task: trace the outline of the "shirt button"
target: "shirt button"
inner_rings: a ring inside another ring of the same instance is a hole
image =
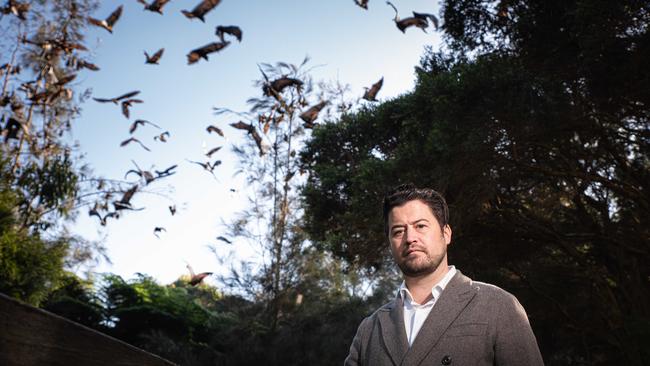
[[[452,361],[452,358],[448,355],[446,355],[442,358],[441,363],[441,364],[447,366],[447,365],[451,365]]]

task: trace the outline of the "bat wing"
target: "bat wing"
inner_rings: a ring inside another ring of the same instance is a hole
[[[113,102],[115,100],[111,99],[101,98],[97,98],[93,97],[93,101],[94,100],[101,103]]]
[[[254,132],[255,130],[254,126],[253,126],[242,121],[238,121],[237,123],[232,123],[229,125],[237,129],[244,130],[250,133]]]
[[[212,149],[206,153],[206,156],[210,158],[212,154],[216,153],[218,151],[223,147],[221,146],[217,146],[219,147],[216,147]]]
[[[132,142],[136,140],[135,138],[130,138],[126,140],[125,140],[120,143],[120,146],[123,147]]]
[[[141,92],[139,91],[132,91],[115,98],[117,100],[125,99],[130,98],[134,96],[139,94]]]
[[[124,101],[121,103],[121,107],[122,113],[128,120],[130,117],[130,113],[128,107],[129,109],[130,104],[128,101]]]
[[[201,17],[211,10],[219,4],[221,0],[204,0],[195,7],[192,11],[197,17]]]
[[[158,62],[158,61],[162,56],[164,52],[164,48],[162,48],[159,50],[152,56],[153,62]]]
[[[117,21],[120,17],[122,13],[123,7],[121,4],[117,9],[110,14],[110,16],[106,19],[106,23],[107,23],[109,27],[112,27]]]
[[[427,21],[431,21],[431,22],[436,30],[439,28],[439,21],[437,17],[435,15],[427,13],[421,13],[413,12],[413,14],[415,18]]]
[[[207,54],[219,51],[228,46],[230,42],[226,41],[222,41],[224,42],[214,42],[207,45],[201,48],[206,54]]]
[[[104,23],[102,21],[92,17],[88,17],[87,19],[90,24],[100,27],[104,27]]]
[[[219,128],[215,126],[212,125],[208,126],[207,129],[206,129],[208,133],[215,132],[221,136],[223,137],[224,135],[223,131]]]

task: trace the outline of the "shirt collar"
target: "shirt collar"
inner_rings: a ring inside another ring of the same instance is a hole
[[[448,271],[438,283],[433,286],[431,291],[433,299],[432,300],[437,298],[442,292],[446,287],[457,271],[454,265],[450,265],[452,266],[448,266]],[[406,286],[405,281],[402,281],[398,291],[399,295],[404,303],[407,301],[410,303],[414,301],[410,292]]]

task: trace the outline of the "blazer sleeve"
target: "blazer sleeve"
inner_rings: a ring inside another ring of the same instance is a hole
[[[515,366],[519,365],[540,366],[544,365],[543,360],[536,339],[532,330],[526,313],[523,307],[513,295],[508,294],[505,303],[500,304],[497,317],[495,349],[495,361],[497,366]]]
[[[349,353],[344,362],[344,366],[356,366],[363,365],[361,357],[363,347],[363,343],[367,342],[367,337],[364,335],[367,333],[366,329],[369,325],[370,321],[370,317],[368,317],[363,320],[359,326],[351,344],[350,348]]]

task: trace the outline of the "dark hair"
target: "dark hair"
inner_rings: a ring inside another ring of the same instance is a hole
[[[447,204],[443,196],[434,190],[429,188],[417,188],[413,183],[408,183],[396,187],[389,191],[384,198],[383,207],[383,213],[385,233],[387,236],[389,231],[388,224],[388,217],[389,213],[394,207],[402,205],[410,201],[419,200],[426,204],[431,210],[442,230],[448,224],[449,218],[449,213]]]

